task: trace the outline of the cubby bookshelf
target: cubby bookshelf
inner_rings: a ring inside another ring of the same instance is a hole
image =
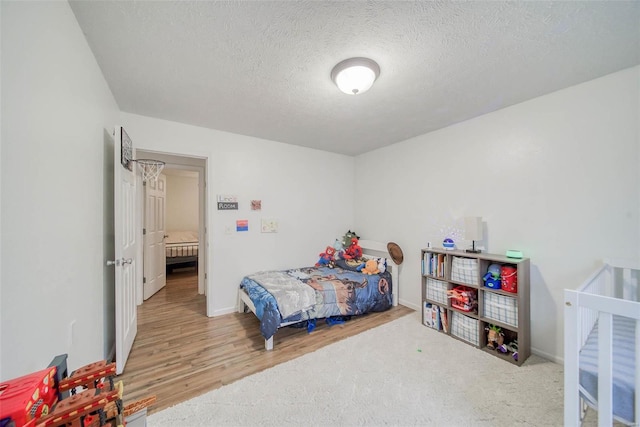
[[[530,302],[529,298],[530,262],[528,258],[511,258],[501,255],[486,253],[472,253],[459,250],[449,250],[438,248],[421,249],[422,269],[422,318],[423,324],[511,363],[520,365],[530,356]],[[507,284],[512,284],[514,272],[517,284],[514,292],[510,292],[509,286],[494,288],[486,286],[483,278],[492,264],[496,264],[508,279]],[[492,327],[501,329],[507,349],[506,353],[488,347],[488,329]],[[517,341],[517,361],[512,350],[516,347],[509,345]]]

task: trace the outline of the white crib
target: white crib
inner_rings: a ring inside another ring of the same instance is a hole
[[[586,280],[577,290],[564,290],[564,313],[564,426],[581,426],[587,405],[597,410],[598,426],[611,426],[614,419],[625,424],[640,426],[640,414],[640,344],[640,261],[618,260],[607,260],[604,265]]]

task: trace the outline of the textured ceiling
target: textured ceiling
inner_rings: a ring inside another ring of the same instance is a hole
[[[486,2],[421,1],[417,2],[383,1],[69,1],[118,104],[122,111],[351,155],[360,154],[635,65],[640,64],[640,1]],[[381,75],[370,91],[356,96],[342,94],[329,78],[333,65],[354,55],[372,58],[380,64]]]

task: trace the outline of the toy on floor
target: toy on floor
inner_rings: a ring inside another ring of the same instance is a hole
[[[0,426],[11,425],[17,426],[32,425],[40,418],[47,415],[58,399],[57,389],[55,383],[56,367],[51,367],[46,369],[4,382],[0,384]]]
[[[116,419],[121,422],[122,396],[122,386],[114,388],[112,378],[115,374],[115,363],[109,364],[103,361],[84,366],[67,377],[66,355],[60,355],[55,358],[47,369],[17,378],[0,384],[0,426],[60,426],[83,427],[89,425],[104,425],[107,419]]]

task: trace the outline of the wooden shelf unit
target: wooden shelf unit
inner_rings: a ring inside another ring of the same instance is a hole
[[[427,248],[421,250],[422,268],[422,323],[427,325],[427,305],[442,307],[441,311],[445,312],[448,325],[447,330],[439,329],[443,333],[519,366],[530,356],[530,303],[529,294],[530,272],[530,262],[528,258],[517,259],[491,253],[472,253],[459,250],[448,250],[441,248]],[[491,264],[515,267],[517,282],[517,293],[485,287],[483,278]],[[518,346],[518,361],[514,360],[511,353],[504,354],[487,346],[488,339],[486,329],[490,324],[500,327],[504,334],[504,343],[508,344],[516,338]],[[466,311],[453,307],[451,299],[446,297],[446,291],[459,286],[464,286],[477,293],[477,307],[472,311]],[[455,256],[464,259],[461,263],[477,263],[477,269],[471,275],[473,283],[452,280],[452,268]],[[436,261],[432,264],[430,259],[435,257]],[[500,303],[507,301],[506,305]]]

